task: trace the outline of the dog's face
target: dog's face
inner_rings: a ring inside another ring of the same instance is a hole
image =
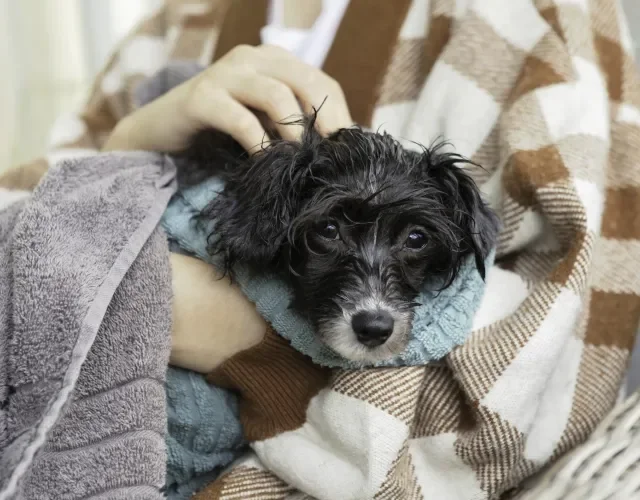
[[[403,188],[410,189],[408,184],[401,181],[384,191],[371,196],[378,189],[374,184],[365,188],[356,185],[348,186],[357,179],[343,179],[340,197],[329,199],[319,212],[313,201],[299,222],[303,225],[297,232],[300,237],[292,257],[293,281],[296,286],[297,305],[313,319],[324,342],[345,358],[369,363],[389,358],[401,352],[405,347],[412,324],[412,313],[416,298],[425,281],[448,267],[448,254],[438,240],[439,235],[421,209],[403,198]]]
[[[308,123],[301,143],[276,142],[251,159],[248,165],[240,165],[227,171],[225,192],[205,212],[218,221],[216,232],[219,236],[213,251],[224,251],[229,267],[239,260],[258,268],[274,268],[288,275],[295,289],[295,306],[313,321],[323,342],[345,358],[366,365],[393,357],[404,351],[411,329],[415,301],[424,285],[447,286],[456,276],[463,259],[474,254],[479,271],[484,276],[484,261],[493,245],[497,231],[497,219],[485,205],[474,182],[455,164],[465,161],[458,156],[425,150],[421,153],[407,151],[389,136],[365,132],[359,129],[344,129],[328,138],[321,138]]]

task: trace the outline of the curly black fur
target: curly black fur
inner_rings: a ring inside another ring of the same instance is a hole
[[[304,117],[302,141],[297,142],[280,140],[265,144],[261,151],[248,158],[237,145],[219,143],[220,138],[201,136],[197,166],[185,182],[194,182],[207,175],[220,175],[225,181],[225,191],[204,210],[202,217],[216,220],[216,235],[209,251],[224,253],[228,272],[239,261],[258,269],[270,269],[282,273],[291,281],[296,292],[295,306],[312,319],[325,342],[348,359],[373,361],[394,355],[403,349],[411,324],[412,312],[419,289],[432,278],[437,277],[447,286],[456,278],[464,257],[473,255],[480,274],[485,277],[484,262],[495,243],[498,227],[497,218],[484,202],[475,183],[459,165],[471,162],[456,154],[444,152],[441,145],[415,152],[405,149],[389,135],[368,132],[356,127],[340,130],[324,139],[314,129],[315,115]],[[355,314],[364,310],[384,311],[393,317],[394,330],[384,344],[371,348],[356,342],[349,323]],[[422,249],[409,249],[405,243],[418,232],[426,243]],[[337,238],[326,238],[328,224],[337,230]]]

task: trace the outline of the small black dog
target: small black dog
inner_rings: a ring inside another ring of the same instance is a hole
[[[424,284],[434,278],[448,286],[456,277],[464,258],[473,254],[480,273],[484,279],[484,262],[495,242],[498,228],[497,218],[483,201],[475,183],[457,164],[470,163],[458,155],[444,152],[438,147],[417,152],[406,150],[389,135],[367,132],[359,128],[342,129],[324,139],[314,129],[315,115],[303,120],[304,131],[301,142],[275,140],[252,157],[228,155],[221,161],[220,144],[203,157],[200,149],[201,169],[196,177],[218,174],[225,180],[225,191],[211,203],[201,216],[217,220],[215,241],[209,251],[224,253],[227,272],[239,261],[258,269],[273,269],[290,280],[295,291],[294,307],[311,319],[325,344],[345,358],[360,363],[369,364],[396,356],[405,348],[411,328],[415,300]],[[226,153],[238,146],[223,146]]]

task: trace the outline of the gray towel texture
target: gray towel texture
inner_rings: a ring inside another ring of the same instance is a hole
[[[108,155],[64,162],[52,168],[31,197],[2,210],[0,219],[0,499],[18,498],[48,500],[91,498],[130,499],[163,498],[166,466],[165,438],[166,430],[165,377],[170,347],[171,309],[171,278],[166,237],[157,225],[175,189],[175,168],[171,160],[156,154],[135,153],[124,156]]]

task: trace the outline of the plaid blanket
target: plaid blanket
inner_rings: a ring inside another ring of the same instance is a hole
[[[438,365],[366,371],[339,371],[321,378],[323,386],[310,394],[299,420],[284,431],[254,436],[254,452],[201,494],[201,498],[279,498],[495,499],[588,437],[617,399],[640,314],[640,168],[640,88],[632,57],[632,44],[620,4],[612,0],[351,0],[323,68],[341,83],[355,119],[364,125],[382,128],[400,138],[428,144],[440,136],[454,143],[457,150],[485,167],[471,172],[504,221],[495,265],[488,274],[486,294],[469,340]],[[259,43],[259,28],[267,17],[265,0],[199,1],[172,0],[123,42],[97,81],[84,110],[60,120],[53,133],[54,153],[0,177],[4,196],[17,196],[15,190],[32,188],[49,164],[63,156],[89,154],[99,146],[118,120],[130,111],[134,84],[176,58],[208,63],[237,43]]]

